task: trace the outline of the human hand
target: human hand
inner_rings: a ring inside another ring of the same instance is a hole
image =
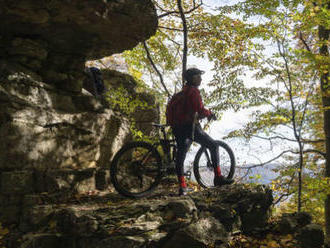
[[[217,118],[215,114],[213,112],[211,115],[207,117],[208,121],[215,120],[217,120]]]

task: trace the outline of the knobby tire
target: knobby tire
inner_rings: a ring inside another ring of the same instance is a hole
[[[161,170],[162,164],[159,152],[150,144],[146,142],[132,142],[123,146],[116,154],[110,166],[110,174],[111,180],[117,192],[124,196],[132,198],[138,198],[146,196],[152,193],[152,192],[157,186],[160,183],[162,175]]]
[[[194,174],[195,178],[200,185],[205,188],[213,187],[214,170],[212,164],[210,152],[206,148],[202,146],[198,151],[195,157],[194,162]],[[219,159],[221,171],[223,176],[229,179],[233,178],[235,171],[235,159],[234,154],[230,147],[226,143],[222,141],[216,141],[219,147]]]

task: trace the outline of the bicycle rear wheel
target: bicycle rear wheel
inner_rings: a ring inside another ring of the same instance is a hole
[[[119,151],[118,151],[113,160],[110,167],[110,172],[111,180],[116,190],[121,194],[128,197],[137,198],[145,196],[151,193],[160,182],[161,178],[161,158],[158,152],[151,144],[144,142],[133,142],[123,146]]]
[[[207,188],[215,186],[213,180],[214,178],[214,170],[211,159],[211,155],[209,150],[202,146],[198,151],[195,157],[194,162],[194,175],[197,181],[202,187]],[[222,141],[216,141],[219,147],[219,159],[221,171],[222,175],[228,179],[232,179],[234,175],[235,169],[235,158],[232,150],[227,144]]]

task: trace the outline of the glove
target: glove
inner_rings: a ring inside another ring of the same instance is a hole
[[[211,115],[207,117],[208,121],[213,120],[217,120],[217,118],[215,114],[213,112]]]

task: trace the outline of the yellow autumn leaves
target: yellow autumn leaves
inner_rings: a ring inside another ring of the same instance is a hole
[[[229,244],[231,248],[296,248],[297,246],[297,242],[293,237],[292,235],[283,235],[267,234],[265,238],[257,238],[249,237],[242,235],[237,236],[232,239]]]
[[[1,223],[0,224],[0,248],[5,248],[3,244],[3,239],[9,232],[9,230],[7,228],[3,227]]]

